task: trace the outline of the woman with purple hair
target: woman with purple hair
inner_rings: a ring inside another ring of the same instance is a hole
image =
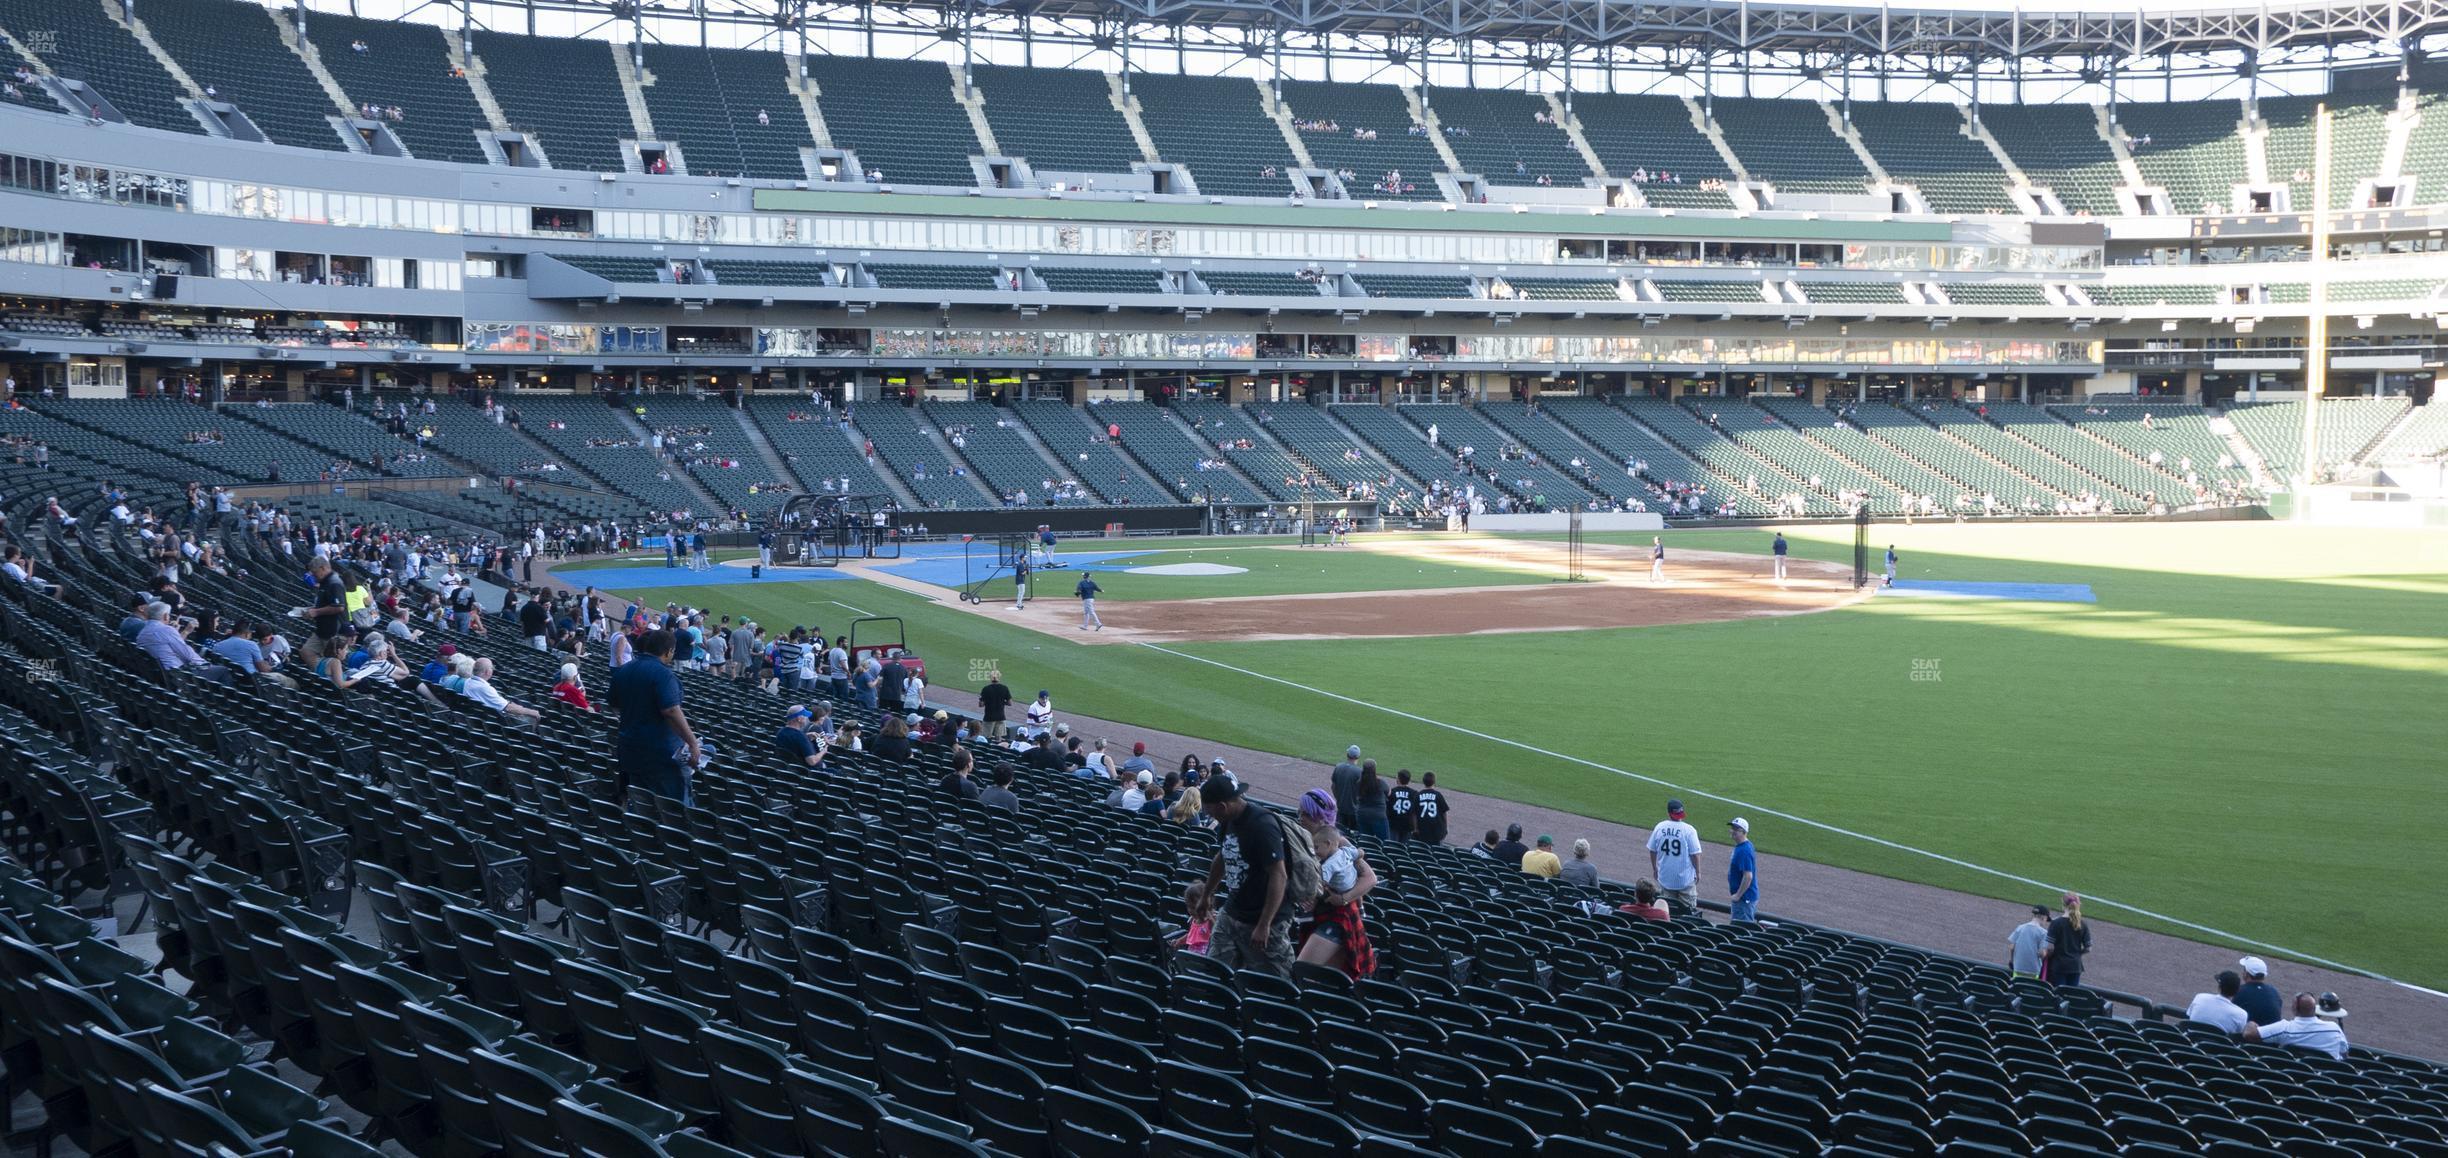
[[[1336,827],[1337,809],[1330,791],[1310,788],[1299,800],[1300,824],[1309,835],[1318,861],[1323,889],[1314,907],[1312,924],[1298,951],[1298,960],[1338,969],[1356,979],[1373,975],[1376,963],[1374,951],[1367,938],[1361,902],[1377,883],[1376,875],[1359,848],[1347,840]]]

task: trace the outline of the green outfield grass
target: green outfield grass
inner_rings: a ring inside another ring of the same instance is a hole
[[[1647,822],[1669,790],[1591,765],[1662,779],[1688,799],[1704,834],[1742,810],[1766,850],[2029,903],[2039,889],[1765,813],[1771,809],[2434,987],[2448,986],[2448,927],[2436,915],[2439,833],[2448,820],[2448,536],[2260,524],[1874,527],[1874,551],[1895,543],[1906,578],[2090,584],[2097,604],[1879,599],[1839,612],[1751,621],[1607,631],[1392,640],[1094,647],[1013,627],[864,582],[628,591],[654,604],[676,598],[782,625],[807,620],[838,630],[850,611],[903,616],[937,683],[962,687],[993,666],[1017,689],[1052,688],[1062,708],[1283,753],[1324,757],[1357,740],[1386,766],[1436,770],[1453,787],[1618,821]],[[1668,546],[1765,552],[1766,532],[1670,532]],[[1850,527],[1792,531],[1799,556],[1849,562]],[[1426,718],[1417,721],[1289,685],[1304,685]],[[1329,569],[1379,566],[1369,555],[1338,553]],[[1599,849],[1602,866],[1630,865],[1636,850]],[[1505,821],[1492,815],[1456,818],[1457,834]]]

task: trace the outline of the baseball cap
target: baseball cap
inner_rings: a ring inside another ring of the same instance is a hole
[[[948,711],[940,709],[934,713],[932,718],[937,721],[945,721],[949,719]]]
[[[2044,905],[2034,905],[2031,909],[2031,914],[2035,916],[2044,917],[2048,917],[2051,911]]]
[[[1670,799],[1667,803],[1666,808],[1671,817],[1680,818],[1685,814],[1685,808],[1683,802],[1678,799]]]
[[[909,713],[905,718],[905,723],[912,725],[920,723],[921,719],[920,715],[916,713]]]
[[[1536,841],[1537,845],[1543,847],[1551,847],[1554,843],[1554,838],[1548,834],[1541,834]]]
[[[1136,782],[1142,786],[1147,786],[1153,783],[1153,775],[1151,771],[1143,769],[1136,774]]]
[[[2346,1019],[2349,1015],[2338,995],[2333,992],[2323,992],[2316,1000],[2315,1016],[2324,1020],[2337,1021]]]
[[[438,657],[447,658],[458,654],[458,649],[452,644],[445,643],[440,646],[437,652]]]
[[[2238,965],[2248,977],[2265,978],[2268,974],[2268,968],[2266,963],[2263,959],[2256,956],[2247,956],[2239,959]]]
[[[1239,799],[1244,795],[1244,790],[1235,777],[1227,773],[1218,773],[1210,776],[1200,788],[1202,803],[1214,803]]]
[[[1050,697],[1050,691],[1046,689],[1040,689],[1037,695],[1042,698]]]
[[[1133,746],[1133,751],[1135,756],[1144,756],[1147,750],[1145,742],[1135,742]]]
[[[1746,818],[1737,817],[1728,822],[1729,827],[1737,828],[1747,833],[1750,827]]]
[[[1346,757],[1355,759],[1361,757],[1361,748],[1355,744],[1347,747]]]
[[[786,719],[807,718],[812,718],[812,711],[804,705],[794,705],[786,714]]]

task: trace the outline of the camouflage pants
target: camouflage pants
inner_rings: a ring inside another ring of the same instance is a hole
[[[1289,914],[1280,914],[1270,930],[1263,953],[1254,950],[1251,944],[1251,925],[1227,913],[1219,912],[1214,918],[1208,950],[1209,957],[1230,969],[1256,969],[1288,977],[1295,957],[1291,934],[1293,922]]]

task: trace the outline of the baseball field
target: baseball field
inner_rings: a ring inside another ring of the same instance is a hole
[[[621,563],[598,579],[629,597],[840,632],[857,615],[902,616],[937,685],[973,689],[997,668],[1022,695],[1045,686],[1065,710],[1281,753],[1323,758],[1359,741],[1385,766],[1437,771],[1446,786],[1617,822],[1653,820],[1664,791],[1680,792],[1708,822],[1748,814],[1767,851],[2020,902],[2080,889],[2098,915],[2199,940],[2268,949],[2433,988],[2448,988],[2448,925],[2437,913],[2448,778],[2448,536],[2261,523],[1873,527],[1874,557],[1892,542],[1900,557],[1900,593],[1851,591],[1851,527],[1792,528],[1793,578],[1768,580],[1768,530],[1668,532],[1667,584],[1648,583],[1648,536],[1592,536],[1589,581],[1564,584],[1560,545],[1543,538],[1376,536],[1334,550],[1258,540],[1137,541],[1064,547],[1103,587],[1104,632],[1080,632],[1073,569],[1043,572],[1031,607],[1014,612],[1008,583],[962,605],[957,554],[813,581],[736,582]]]

